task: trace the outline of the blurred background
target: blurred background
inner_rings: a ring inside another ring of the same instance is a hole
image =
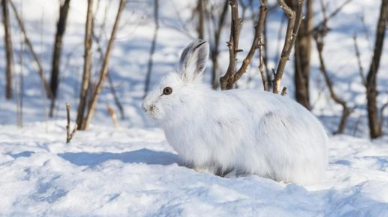
[[[257,48],[245,73],[232,87],[264,90],[259,65],[261,60],[270,91],[281,58],[289,20],[277,1],[242,0],[238,1],[204,0],[181,1],[175,0],[86,0],[82,1],[68,0],[1,0],[2,25],[0,31],[0,124],[22,127],[38,122],[44,123],[43,127],[49,132],[65,125],[67,116],[66,103],[70,105],[71,121],[77,123],[80,130],[99,125],[115,127],[137,128],[154,127],[154,123],[147,120],[140,107],[143,98],[156,82],[168,72],[175,71],[182,49],[193,40],[199,38],[209,41],[211,53],[205,75],[205,82],[214,89],[221,91],[219,79],[227,72],[229,64],[229,50],[227,44],[231,34],[231,4],[237,2],[241,28],[236,56],[236,72],[240,68],[252,45],[262,2],[266,2],[266,17],[261,34],[261,42],[255,46],[262,46],[261,53]],[[388,50],[385,42],[388,22],[388,11],[387,0],[366,1],[358,0],[333,1],[325,0],[305,0],[303,6],[303,18],[281,81],[281,88],[287,87],[286,96],[294,99],[318,116],[329,132],[346,134],[358,137],[375,138],[387,135],[388,113],[384,111],[388,104]],[[298,1],[287,0],[286,4],[295,11],[300,10],[295,6]]]

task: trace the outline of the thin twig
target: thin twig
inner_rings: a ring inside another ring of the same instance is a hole
[[[152,70],[153,66],[153,59],[157,41],[159,26],[159,0],[154,0],[154,19],[155,27],[152,41],[150,49],[149,59],[147,69],[146,77],[144,87],[144,93],[143,98],[145,98],[149,90],[150,83]]]
[[[40,61],[33,48],[33,46],[29,38],[25,29],[23,20],[21,19],[15,6],[11,0],[8,0],[16,18],[19,26],[24,36],[24,40],[28,47],[32,56],[38,67],[38,73],[40,77],[43,87],[46,91],[48,96],[51,98],[53,97],[53,94],[45,78],[44,71]]]
[[[365,77],[363,68],[361,60],[360,55],[359,49],[357,41],[357,33],[355,33],[353,37],[354,41],[354,45],[355,51],[356,56],[359,68],[359,72],[360,76],[362,82],[365,87],[367,86],[367,82]]]
[[[364,10],[360,17],[360,19],[362,26],[362,30],[364,34],[365,38],[368,42],[368,46],[371,51],[372,51],[372,47],[370,37],[370,33],[369,29],[366,24],[365,19],[365,17]]]
[[[379,124],[381,128],[382,129],[383,129],[384,121],[384,112],[385,110],[388,106],[388,102],[387,102],[383,104],[380,110],[380,119]]]
[[[351,135],[356,136],[357,132],[358,132],[358,128],[361,121],[361,113],[358,117],[356,122],[354,126],[353,133],[353,134]]]
[[[338,7],[330,14],[328,15],[329,16],[323,15],[327,17],[324,19],[315,26],[312,30],[313,31],[306,33],[309,34],[313,34],[323,27],[324,25],[325,27],[327,26],[327,22],[333,18],[348,4],[354,0],[348,0],[344,2]],[[324,5],[324,11],[326,7]]]
[[[281,40],[282,36],[282,32],[283,28],[286,18],[286,16],[282,16],[281,19],[278,31],[276,43],[276,50],[275,48],[276,53],[274,62],[277,63],[279,62],[281,54],[280,45]],[[272,72],[273,77],[276,73],[275,71],[274,73],[272,69],[273,74]],[[272,85],[272,79],[270,82],[270,85]]]
[[[115,111],[112,107],[107,104],[106,104],[108,111],[113,121],[115,129],[116,128],[118,127],[118,122],[117,115]]]
[[[23,107],[24,87],[24,41],[22,37],[20,37],[20,41],[19,58],[20,75],[19,80],[19,91],[17,103],[17,123],[18,127],[23,128]]]

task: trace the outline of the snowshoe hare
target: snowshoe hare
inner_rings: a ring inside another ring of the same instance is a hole
[[[149,117],[159,122],[165,133],[168,142],[185,162],[197,169],[206,171],[221,175],[231,172],[238,174],[254,174],[279,181],[290,182],[303,185],[316,182],[323,177],[327,164],[327,149],[328,137],[322,125],[310,112],[300,105],[287,97],[263,91],[251,90],[241,90],[213,91],[208,84],[203,83],[202,75],[208,59],[209,47],[206,41],[197,40],[189,44],[184,50],[180,58],[179,72],[167,74],[145,99],[142,106]]]

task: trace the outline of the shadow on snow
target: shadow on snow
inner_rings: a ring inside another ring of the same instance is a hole
[[[180,160],[177,154],[170,153],[161,151],[157,151],[146,149],[141,149],[133,151],[120,153],[113,153],[109,152],[93,153],[83,152],[75,153],[67,152],[69,153],[58,154],[58,156],[76,165],[81,166],[87,166],[94,167],[109,160],[119,160],[125,163],[141,163],[153,165],[157,164],[162,165],[170,165],[175,163],[180,164]]]

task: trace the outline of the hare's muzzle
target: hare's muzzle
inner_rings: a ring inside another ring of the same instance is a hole
[[[148,112],[152,112],[155,108],[155,106],[151,104],[145,103],[143,101],[142,106],[143,111],[147,113]]]

